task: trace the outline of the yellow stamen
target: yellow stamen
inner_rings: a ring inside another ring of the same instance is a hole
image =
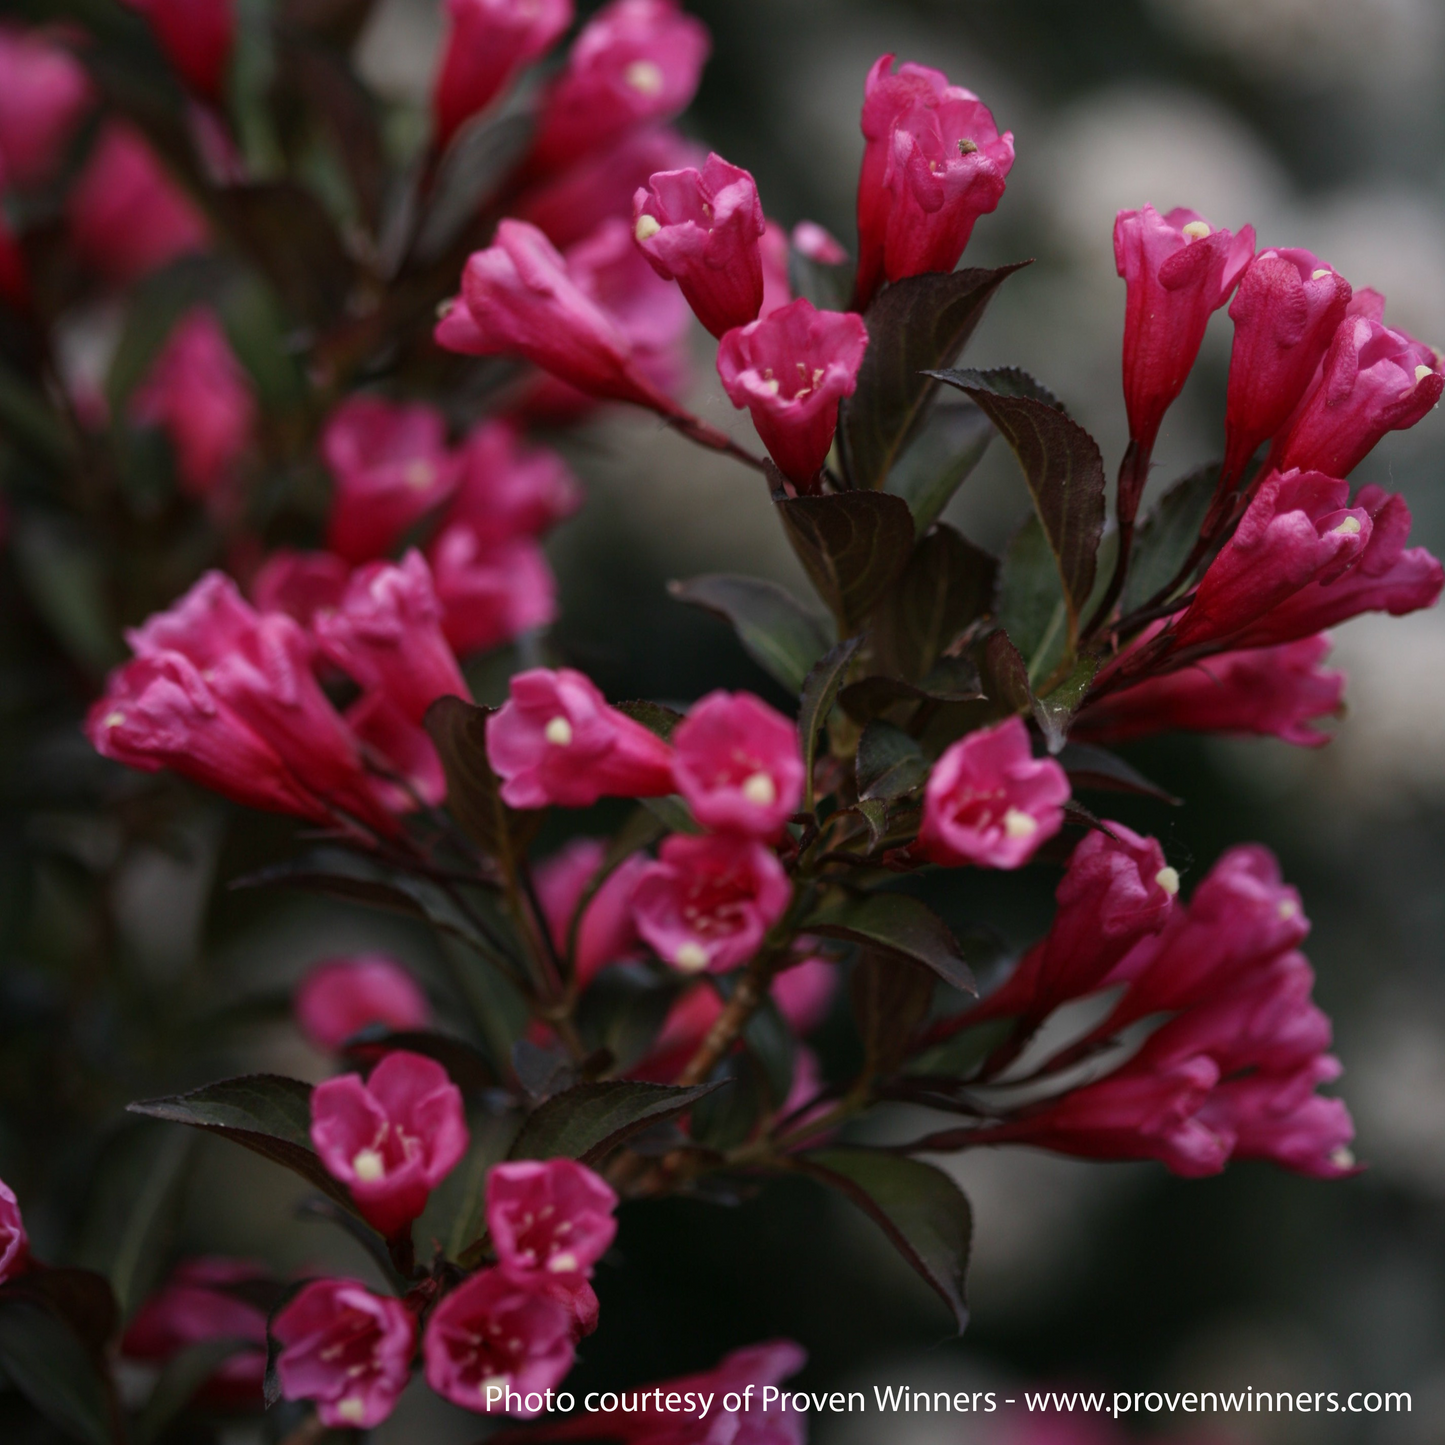
[[[765,807],[773,805],[777,799],[777,791],[773,780],[769,774],[760,771],[749,776],[742,784],[741,791],[744,798],[754,806]]]
[[[702,946],[691,940],[680,945],[674,953],[673,962],[676,967],[686,972],[699,972],[707,967],[709,961],[707,952]]]
[[[380,1152],[367,1148],[359,1151],[352,1160],[352,1166],[357,1179],[364,1182],[377,1182],[385,1177],[385,1164]]]
[[[1203,239],[1211,235],[1211,228],[1207,222],[1201,220],[1191,222],[1182,227],[1182,234],[1191,241]]]
[[[1319,268],[1312,272],[1311,277],[1311,281],[1315,281],[1331,275],[1334,273],[1328,268]]]
[[[654,217],[644,213],[638,217],[635,227],[635,237],[638,242],[643,242],[659,232],[662,228],[661,223]]]
[[[335,1408],[336,1414],[352,1425],[359,1425],[365,1417],[366,1409],[364,1400],[359,1397],[349,1397],[339,1402]]]
[[[1171,866],[1165,866],[1159,870],[1155,877],[1155,881],[1161,889],[1171,896],[1177,895],[1180,888],[1180,876],[1177,870]]]
[[[624,72],[624,78],[627,85],[644,95],[655,95],[661,92],[664,86],[665,78],[661,68],[654,62],[647,60],[638,60],[631,63]]]
[[[544,730],[544,737],[549,744],[559,747],[565,747],[571,744],[573,737],[573,730],[569,721],[566,717],[559,715],[549,720]]]
[[[568,1251],[551,1256],[547,1263],[548,1271],[557,1273],[570,1272],[575,1272],[579,1266],[576,1256]]]
[[[1360,521],[1352,516],[1348,516],[1332,531],[1337,534],[1348,535],[1358,535],[1362,530]]]
[[[1005,834],[1011,839],[1020,839],[1030,837],[1038,830],[1039,824],[1032,816],[1016,808],[1010,807],[1005,813],[1003,821]]]
[[[1429,365],[1419,364],[1415,369],[1415,380],[1417,384],[1422,381],[1427,377],[1433,374],[1433,370]]]

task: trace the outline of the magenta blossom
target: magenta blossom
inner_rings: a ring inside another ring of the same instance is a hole
[[[28,1264],[29,1254],[28,1239],[15,1193],[0,1179],[0,1283],[22,1272]]]
[[[486,721],[487,751],[491,767],[503,780],[501,798],[515,808],[540,808],[553,804],[585,808],[604,796],[643,797],[672,793],[672,749],[652,732],[609,705],[594,684],[580,672],[564,669],[534,669],[512,676],[509,701]]]
[[[1344,315],[1352,293],[1348,282],[1306,250],[1264,250],[1245,267],[1229,313],[1235,324],[1226,407],[1226,440],[1222,479],[1226,484],[1238,479],[1261,442],[1275,435],[1294,409],[1311,380]]]
[[[663,960],[684,973],[724,972],[745,962],[756,953],[769,929],[784,915],[792,898],[791,884],[773,851],[752,839],[726,834],[696,836],[675,833],[662,843],[658,860],[642,871],[632,900],[637,931]]]
[[[427,1384],[449,1402],[474,1411],[507,1413],[530,1418],[542,1412],[542,1393],[560,1384],[574,1360],[574,1319],[568,1308],[550,1293],[517,1281],[501,1268],[482,1269],[442,1298],[431,1314],[422,1343]],[[524,1403],[529,1394],[537,1403],[534,1409]]]
[[[703,167],[655,173],[634,197],[634,236],[657,275],[676,282],[700,321],[715,336],[756,319],[763,301],[763,274],[759,243],[766,223],[752,174],[711,153]]]
[[[250,598],[259,612],[282,612],[307,627],[317,611],[339,606],[351,574],[351,567],[342,559],[328,552],[300,552],[286,548],[279,548],[269,553],[249,584]]]
[[[432,99],[435,121],[435,144],[443,147],[466,120],[485,109],[508,88],[522,69],[542,57],[572,22],[572,0],[447,0],[449,27]]]
[[[446,501],[456,487],[460,463],[447,447],[445,421],[440,412],[425,403],[396,404],[374,396],[351,396],[331,413],[322,432],[320,450],[335,487],[327,529],[327,549],[355,564],[386,555],[410,526]]]
[[[1070,794],[1067,776],[1055,760],[1032,758],[1027,728],[1018,717],[972,733],[950,746],[934,765],[925,793],[923,822],[919,835],[919,851],[931,861],[953,866],[967,864],[1010,869],[1019,867],[1063,825],[1063,806]]]
[[[672,736],[676,785],[698,821],[708,828],[776,840],[800,804],[805,775],[796,725],[751,694],[716,691],[697,702]]]
[[[1355,1134],[1352,1120],[1344,1101],[1319,1095],[1314,1089],[1340,1076],[1341,1065],[1326,1054],[1288,1075],[1253,1073],[1224,1081],[1213,1091],[1200,1116],[1213,1127],[1234,1137],[1233,1157],[1263,1159],[1312,1177],[1328,1179],[1346,1177],[1359,1171],[1350,1145]]]
[[[425,994],[407,969],[387,955],[371,953],[323,961],[310,968],[294,992],[294,1013],[303,1033],[318,1048],[332,1053],[365,1028],[380,1024],[395,1032],[426,1028],[432,1016]]]
[[[464,524],[484,543],[496,543],[541,533],[574,514],[583,502],[581,487],[565,461],[550,448],[528,443],[509,422],[492,419],[479,423],[467,436],[460,453],[460,477],[457,489],[443,519],[443,525]]]
[[[413,722],[420,723],[431,703],[443,696],[469,697],[468,689],[441,629],[441,610],[426,561],[413,548],[398,564],[372,562],[353,573],[339,607],[318,613],[312,623],[322,653],[365,689],[382,691]]]
[[[313,1280],[278,1312],[271,1330],[282,1348],[275,1362],[285,1399],[315,1401],[321,1423],[332,1428],[371,1429],[389,1417],[410,1375],[410,1364],[416,1341],[416,1318],[402,1301],[374,1294],[358,1281],[346,1279]]]
[[[360,1212],[376,1229],[391,1238],[403,1230],[424,1210],[428,1196],[467,1151],[468,1135],[461,1095],[440,1064],[421,1055],[399,1050],[387,1053],[365,1083],[356,1073],[325,1080],[312,1091],[310,1137],[328,1172],[348,1186]]]
[[[965,249],[978,216],[995,210],[1014,160],[1013,133],[999,134],[991,112],[971,91],[950,84],[942,72],[909,62],[892,72],[894,55],[881,56],[868,73],[861,122],[866,147],[860,175],[857,206],[859,258],[854,307],[862,311],[882,283],[928,272],[951,272]]]
[[[376,791],[386,807],[397,814],[415,810],[417,798],[430,807],[446,801],[446,782],[440,759],[425,729],[382,691],[364,692],[346,711],[345,719],[358,741],[381,766],[383,772],[373,780]]]
[[[1344,318],[1332,338],[1322,366],[1294,414],[1284,426],[1269,461],[1278,468],[1318,468],[1336,476],[1348,476],[1388,431],[1411,428],[1436,406],[1445,387],[1445,364],[1438,353],[1401,331],[1386,327],[1381,320],[1382,303]]]
[[[746,407],[763,442],[784,475],[803,491],[815,490],[817,477],[833,441],[841,398],[853,394],[868,338],[862,318],[856,314],[816,310],[807,299],[798,299],[758,321],[726,333],[719,346],[716,365],[725,390],[736,408]]]
[[[1149,204],[1139,210],[1119,211],[1114,228],[1115,265],[1127,288],[1123,351],[1123,384],[1132,442],[1146,457],[1152,450],[1163,416],[1180,393],[1199,353],[1210,315],[1227,301],[1254,252],[1255,232],[1250,225],[1236,233],[1214,228],[1195,211],[1179,207],[1162,216]]]
[[[161,428],[169,438],[176,458],[177,474],[183,490],[198,498],[216,495],[232,479],[236,463],[249,446],[257,418],[253,386],[233,354],[219,321],[208,307],[196,307],[177,325],[141,387],[132,396],[129,413],[136,422]]]
[[[614,1192],[595,1172],[570,1159],[556,1158],[543,1161],[526,1160],[495,1165],[487,1178],[486,1221],[502,1272],[519,1283],[576,1292],[591,1277],[592,1267],[611,1245],[617,1229],[614,1213],[619,1200]]]
[[[526,537],[499,544],[484,544],[465,523],[443,528],[428,548],[437,598],[443,610],[442,629],[447,642],[459,658],[499,646],[531,630],[550,624],[557,617],[556,580],[540,547]]]
[[[224,96],[228,68],[235,39],[236,19],[233,0],[126,0],[132,7],[144,14],[159,46],[174,69],[195,93],[211,102],[220,102]]]
[[[95,97],[84,67],[69,51],[42,32],[0,25],[0,167],[11,183],[24,188],[41,183],[54,173],[74,132]]]
[[[19,241],[2,210],[0,210],[0,298],[18,310],[29,308],[31,298],[29,267]],[[0,175],[0,185],[4,176]]]
[[[792,247],[806,258],[822,265],[837,266],[845,264],[848,259],[848,253],[837,239],[825,228],[816,222],[804,219],[793,227],[790,237]]]
[[[606,965],[626,958],[636,950],[639,938],[630,908],[637,881],[650,862],[644,854],[633,854],[606,876],[588,901],[576,926],[575,978],[583,987]],[[564,956],[582,898],[601,868],[607,851],[603,841],[593,838],[577,838],[536,868],[536,887],[554,945]]]
[[[583,27],[571,49],[565,69],[552,83],[545,96],[530,163],[539,170],[557,170],[616,141],[643,124],[669,118],[684,110],[693,96],[711,45],[706,27],[671,0],[612,0]]]

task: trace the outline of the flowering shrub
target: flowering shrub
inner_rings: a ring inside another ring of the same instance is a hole
[[[346,57],[348,6],[145,2],[131,12],[83,6],[84,25],[0,33],[0,129],[6,498],[33,604],[91,691],[83,733],[106,760],[116,827],[133,827],[173,774],[238,805],[298,820],[250,885],[299,888],[409,914],[447,942],[460,1007],[440,1007],[387,956],[329,957],[295,991],[295,1025],[339,1071],[316,1086],[274,1074],[238,1076],[130,1105],[135,1113],[220,1136],[298,1174],[375,1261],[376,1279],[274,1278],[234,1260],[184,1261],[119,1332],[116,1282],[32,1252],[14,1192],[0,1184],[0,1364],[41,1413],[88,1440],[119,1440],[128,1408],[150,1441],[193,1408],[306,1402],[324,1427],[369,1429],[387,1418],[412,1374],[464,1409],[529,1418],[553,1409],[583,1338],[606,1323],[591,1282],[626,1205],[794,1175],[841,1193],[873,1218],[963,1329],[971,1213],[957,1183],[926,1156],[1018,1144],[1096,1159],[1151,1159],[1188,1178],[1252,1157],[1326,1180],[1356,1171],[1328,1020],[1312,1002],[1305,907],[1264,848],[1235,846],[1188,888],[1158,841],[1094,815],[1079,791],[1157,792],[1111,746],[1167,729],[1266,735],[1313,747],[1342,696],[1324,631],[1368,610],[1398,615],[1434,604],[1443,582],[1400,497],[1344,479],[1387,431],[1420,422],[1445,388],[1443,358],[1384,322],[1384,301],[1301,249],[1268,249],[1189,210],[1121,212],[1114,238],[1124,297],[1123,390],[1130,430],[1111,509],[1101,449],[1043,384],[1017,369],[957,365],[987,305],[1022,266],[956,269],[977,219],[1002,204],[1016,150],[982,101],[934,69],[882,56],[863,82],[856,266],[820,226],[771,222],[752,175],[670,129],[695,90],[710,40],[672,0],[614,0],[580,28],[533,92],[512,87],[571,27],[567,0],[451,0],[426,145],[397,160]],[[547,647],[558,592],[539,539],[579,507],[582,488],[538,430],[581,424],[603,403],[635,408],[751,472],[817,596],[743,575],[676,583],[678,598],[725,618],[793,705],[717,690],[690,706],[613,699]],[[917,874],[1061,867],[1039,939],[980,997],[968,949],[921,897]],[[1227,305],[1234,329],[1221,458],[1143,500],[1160,423],[1193,368],[1210,314]],[[1031,516],[1000,559],[939,518],[995,434],[1017,457]],[[716,341],[717,379],[764,449],[694,416],[684,401],[688,307]],[[129,317],[102,389],[59,364],[55,336],[97,299]],[[802,1365],[799,1347],[774,1341],[667,1387],[682,1394],[778,1384]],[[555,1421],[534,1438],[696,1439],[667,1414]],[[824,1070],[804,1038],[846,991],[857,1064]],[[115,1346],[167,1370],[140,1406],[115,1388]],[[759,1413],[732,1432],[759,1445],[803,1440],[799,1415]],[[934,1126],[885,1136],[853,1126],[897,1103],[932,1110]],[[511,674],[501,706],[476,706],[467,678],[483,653]],[[54,1369],[28,1371],[19,1320],[42,1330]],[[1084,999],[1094,1022],[1044,1030]]]

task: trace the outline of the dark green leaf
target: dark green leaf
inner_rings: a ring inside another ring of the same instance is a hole
[[[795,1035],[772,998],[765,997],[749,1020],[744,1032],[745,1042],[761,1069],[770,1109],[776,1111],[781,1109],[790,1095],[794,1074]]]
[[[1077,742],[1068,742],[1057,756],[1058,763],[1063,766],[1075,788],[1122,792],[1147,796],[1177,806],[1182,801],[1151,781],[1121,757],[1105,748]]]
[[[514,838],[521,818],[501,801],[500,784],[489,763],[486,748],[486,722],[492,710],[475,706],[451,695],[432,702],[423,722],[440,758],[447,783],[447,808],[473,842],[509,872],[513,866]]]
[[[830,629],[826,621],[808,610],[780,585],[758,578],[724,574],[712,574],[669,583],[669,592],[674,598],[704,608],[726,619],[734,628],[743,647],[755,661],[792,692],[800,691],[806,675],[831,644]]]
[[[1068,410],[1056,395],[1027,372],[1018,367],[1005,367],[984,370],[968,368],[953,369],[939,379],[961,388],[972,386],[982,387],[999,396],[1037,400],[1066,416]]]
[[[308,189],[288,181],[273,181],[228,187],[223,193],[230,230],[294,313],[309,322],[325,324],[340,314],[350,292],[355,269],[322,203]]]
[[[616,703],[616,709],[648,729],[664,741],[669,742],[676,727],[683,719],[683,714],[662,704],[648,700],[635,700]]]
[[[988,636],[983,649],[982,685],[985,694],[1000,710],[1018,713],[1030,712],[1033,704],[1027,669],[1022,657],[1005,632],[999,631]]]
[[[0,364],[0,436],[26,452],[45,468],[59,472],[66,471],[74,465],[75,450],[74,439],[42,395],[7,366]]]
[[[822,657],[807,676],[802,689],[798,725],[805,770],[804,811],[812,812],[814,804],[813,774],[820,731],[825,726],[852,658],[862,643],[862,637],[852,637],[838,644]]]
[[[914,1035],[928,1013],[936,986],[935,974],[917,963],[864,949],[850,977],[851,1000],[865,1054],[865,1070],[870,1078],[892,1073],[906,1057]]]
[[[929,700],[937,702],[972,702],[982,698],[979,673],[968,659],[945,657],[939,659],[919,685],[890,677],[868,677],[848,685],[839,693],[839,704],[849,716],[861,723],[882,716],[897,704]]]
[[[811,581],[838,622],[840,636],[855,634],[906,566],[914,543],[914,528],[908,506],[901,498],[882,493],[857,491],[831,495],[784,498],[777,502],[789,539]]]
[[[443,163],[420,226],[415,249],[422,261],[436,261],[459,239],[464,228],[476,218],[479,206],[523,156],[536,126],[530,115],[510,114],[487,123],[465,126],[457,135]]]
[[[966,993],[977,994],[973,976],[946,924],[928,906],[910,895],[888,892],[855,897],[847,896],[828,904],[806,922],[805,929],[810,933],[850,940],[895,957],[924,964],[952,986]]]
[[[993,270],[972,268],[950,273],[930,273],[902,279],[881,290],[864,314],[869,341],[853,395],[842,402],[838,432],[846,474],[854,488],[880,488],[920,421],[937,385],[931,371],[950,365],[967,342],[997,287],[1025,262]]]
[[[982,458],[996,432],[991,421],[979,408],[969,403],[934,406],[909,445],[890,471],[885,490],[902,497],[909,505],[917,533],[922,534],[933,523]]]
[[[860,802],[874,799],[889,800],[905,795],[920,786],[929,776],[929,764],[917,742],[901,729],[885,721],[875,720],[867,725],[860,738],[856,761],[856,780]]]
[[[985,1060],[1012,1036],[1017,1021],[1011,1016],[986,1021],[972,1027],[965,1027],[911,1060],[907,1072],[911,1074],[945,1076],[952,1079],[965,1079],[981,1066]]]
[[[1003,559],[1000,575],[998,620],[1024,659],[1032,680],[1047,675],[1062,657],[1067,643],[1067,607],[1053,553],[1037,515],[1033,513],[1012,537]]]
[[[878,610],[874,632],[881,662],[907,680],[920,681],[964,628],[988,611],[992,603],[998,564],[991,555],[974,546],[947,524],[938,523],[917,543],[904,573]]]
[[[547,1100],[528,1117],[508,1156],[515,1159],[565,1157],[596,1165],[634,1134],[683,1113],[719,1086],[714,1083],[685,1088],[630,1081],[606,1081],[579,1084]]]
[[[135,288],[127,307],[125,323],[107,374],[106,395],[112,417],[124,419],[130,397],[145,378],[184,313],[217,291],[217,270],[215,261],[210,257],[186,256],[148,277]]]
[[[644,808],[655,816],[667,830],[680,833],[698,834],[704,831],[695,820],[680,795],[673,794],[661,797],[647,798],[640,800]]]
[[[505,1159],[520,1126],[520,1115],[513,1111],[502,1113],[475,1108],[468,1111],[469,1148],[461,1161],[429,1198],[426,1209],[413,1232],[417,1240],[439,1240],[448,1258],[470,1264],[486,1234],[485,1213],[486,1182],[491,1166]]]
[[[961,1333],[969,1320],[964,1287],[973,1227],[968,1201],[953,1181],[939,1169],[916,1160],[863,1148],[833,1148],[810,1152],[799,1160],[808,1171],[845,1194],[874,1219],[912,1267],[933,1287],[951,1310]]]
[[[665,977],[642,965],[623,963],[606,968],[591,981],[582,996],[577,1018],[577,1027],[588,1050],[605,1048],[612,1054],[618,1072],[627,1071],[651,1050],[682,987],[675,976]]]
[[[1146,604],[1171,583],[1197,541],[1217,486],[1220,464],[1215,463],[1196,469],[1168,488],[1140,527],[1134,540],[1122,603],[1124,616]]]
[[[383,1025],[369,1027],[346,1042],[345,1050],[348,1062],[367,1068],[374,1067],[389,1052],[403,1050],[431,1058],[443,1066],[452,1082],[466,1093],[476,1093],[496,1085],[498,1081],[488,1058],[465,1040],[446,1034],[430,1030],[390,1031]]]
[[[997,390],[999,373],[939,372],[939,378],[959,387],[985,411],[1016,454],[1057,563],[1069,612],[1069,644],[1071,651],[1077,638],[1080,616],[1094,585],[1097,553],[1105,519],[1105,482],[1102,458],[1093,438],[1046,399],[1017,393],[1017,388]]]
[[[59,519],[31,514],[22,518],[14,531],[13,551],[26,592],[37,611],[77,662],[93,674],[100,674],[120,660],[124,654],[106,599],[104,569],[91,541],[72,525]]]
[[[1033,711],[1051,753],[1057,753],[1064,745],[1075,714],[1082,704],[1100,664],[1099,657],[1087,653],[1078,659],[1069,674],[1043,697],[1035,698]]]
[[[206,1339],[182,1349],[166,1362],[131,1432],[132,1445],[153,1445],[191,1402],[203,1385],[234,1355],[256,1349],[255,1341],[239,1339]]]
[[[695,1143],[719,1152],[734,1148],[745,1142],[753,1133],[761,1116],[769,1106],[768,1087],[764,1070],[756,1057],[750,1053],[733,1053],[717,1067],[713,1081],[718,1086],[717,1091],[699,1102],[692,1114],[689,1129],[691,1138]]]
[[[87,1445],[115,1445],[120,1440],[107,1385],[92,1351],[64,1320],[32,1294],[10,1287],[0,1289],[0,1370],[47,1420],[64,1434]]]

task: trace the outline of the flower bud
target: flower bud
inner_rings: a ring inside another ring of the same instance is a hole
[[[27,1266],[29,1255],[28,1239],[16,1196],[4,1182],[0,1179],[0,1283],[22,1272]]]
[[[85,69],[73,55],[42,32],[0,26],[0,169],[11,183],[24,189],[44,182],[54,173],[74,132],[95,97]]]
[[[431,1012],[425,995],[408,970],[387,955],[373,953],[323,961],[310,968],[295,991],[294,1012],[301,1030],[316,1048],[333,1053],[365,1028],[380,1024],[393,1031],[421,1030],[430,1022]]]
[[[459,658],[494,648],[532,630],[550,624],[557,616],[556,581],[541,549],[527,538],[485,545],[465,523],[444,527],[428,548],[437,598],[442,608],[442,631],[450,647]]]
[[[233,0],[126,0],[132,7],[145,15],[157,42],[174,69],[192,90],[205,99],[218,104],[224,97],[228,67],[235,40],[236,22]]]
[[[650,860],[640,852],[627,858],[605,878],[588,901],[576,929],[575,978],[582,988],[607,964],[622,960],[637,950],[638,936],[630,907],[638,878]],[[576,913],[585,893],[602,866],[607,849],[599,839],[579,837],[536,867],[536,888],[553,942],[559,953],[565,956]]]
[[[444,527],[463,522],[483,543],[497,543],[544,532],[577,512],[583,501],[581,487],[565,461],[550,448],[526,443],[512,423],[489,419],[472,428],[461,449],[459,485],[443,518]]]
[[[792,247],[806,258],[821,265],[836,266],[845,264],[848,259],[848,253],[837,239],[821,225],[805,219],[794,226],[790,237]]]

